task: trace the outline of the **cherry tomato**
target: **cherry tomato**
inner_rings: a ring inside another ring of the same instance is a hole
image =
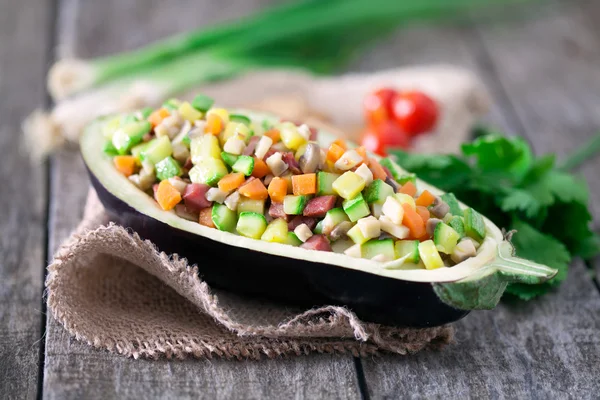
[[[368,150],[383,156],[387,155],[387,150],[393,148],[399,148],[406,149],[410,147],[410,138],[400,127],[394,120],[386,120],[376,125],[370,125],[361,138],[361,145],[365,147]]]
[[[434,127],[437,122],[439,112],[437,104],[433,99],[424,93],[419,91],[408,91],[398,93],[393,102],[393,116],[404,132],[412,136],[424,133],[430,131]]]
[[[367,95],[364,100],[363,105],[365,112],[365,116],[368,122],[372,124],[378,124],[393,117],[393,104],[397,93],[394,89],[388,88],[381,88]]]

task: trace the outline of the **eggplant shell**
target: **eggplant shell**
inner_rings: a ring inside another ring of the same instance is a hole
[[[163,211],[151,197],[141,191],[113,167],[110,157],[103,153],[102,119],[88,125],[81,139],[81,151],[93,185],[107,212],[114,221],[137,232],[142,237],[150,240],[166,253],[176,253],[197,265],[202,279],[212,286],[241,293],[273,299],[292,305],[309,307],[334,304],[348,307],[362,320],[390,325],[418,327],[436,326],[455,321],[465,316],[472,309],[491,309],[497,304],[508,282],[540,283],[557,273],[550,268],[514,257],[512,247],[495,225],[485,218],[487,235],[476,256],[453,267],[434,270],[398,270],[393,264],[353,258],[342,254],[312,251],[281,244],[263,242],[208,228],[179,217],[172,211]],[[333,136],[321,130],[318,141],[324,146],[334,140]],[[443,192],[419,180],[419,187],[426,188],[436,195]],[[260,120],[271,117],[245,112]]]

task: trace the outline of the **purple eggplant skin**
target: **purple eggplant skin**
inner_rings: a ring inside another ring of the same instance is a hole
[[[168,225],[134,209],[108,191],[88,169],[91,181],[111,220],[138,233],[142,238],[150,240],[162,251],[168,254],[176,253],[187,259],[190,264],[197,264],[200,277],[213,287],[281,302],[291,306],[308,308],[326,305],[345,306],[356,314],[361,320],[388,325],[411,327],[433,327],[456,321],[467,315],[469,311],[456,309],[442,302],[435,293],[431,284],[394,279],[323,263],[317,263],[273,255],[228,245]]]

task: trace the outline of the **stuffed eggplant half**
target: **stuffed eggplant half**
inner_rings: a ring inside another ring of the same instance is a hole
[[[333,304],[346,306],[364,320],[402,326],[434,326],[455,321],[474,309],[493,309],[509,282],[539,283],[555,275],[555,269],[513,256],[513,247],[497,226],[479,213],[399,167],[392,159],[379,157],[322,131],[264,114],[215,107],[211,99],[198,95],[191,103],[170,99],[158,109],[146,109],[130,114],[103,117],[88,126],[81,139],[81,151],[93,185],[110,216],[121,225],[129,227],[167,253],[176,253],[197,265],[202,279],[215,287],[274,299],[305,307]]]

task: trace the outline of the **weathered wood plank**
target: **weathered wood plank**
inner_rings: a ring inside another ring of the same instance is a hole
[[[0,268],[0,398],[35,398],[38,389],[41,324],[43,318],[41,297],[43,285],[44,253],[44,234],[46,195],[45,182],[46,168],[42,166],[31,166],[25,154],[19,152],[21,120],[37,105],[41,105],[44,100],[43,82],[45,73],[47,36],[50,24],[51,9],[49,1],[24,0],[18,2],[0,1],[0,90],[4,99],[0,104],[0,147],[2,154],[0,161],[0,175],[3,179],[0,200]]]
[[[599,339],[595,333],[600,325],[598,295],[583,265],[579,262],[573,265],[570,276],[559,290],[538,301],[525,304],[503,304],[491,312],[475,312],[457,324],[458,334],[456,345],[440,353],[430,352],[403,359],[391,356],[361,360],[371,398],[396,398],[403,397],[426,398],[528,398],[536,396],[553,398],[570,397],[590,397],[600,389],[594,376],[600,372],[596,364],[600,358]],[[483,49],[476,33],[465,29],[440,28],[435,30],[415,29],[393,38],[372,54],[371,59],[386,59],[390,65],[400,60],[400,64],[440,61],[463,65],[477,71],[488,87],[496,104],[489,120],[510,132],[526,134],[537,152],[555,151],[562,155],[576,144],[566,142],[557,127],[564,126],[569,121],[556,105],[570,100],[560,92],[573,93],[572,80],[581,89],[580,98],[592,99],[593,90],[585,91],[585,85],[574,78],[561,81],[558,67],[552,80],[528,78],[537,72],[537,47],[544,34],[532,42],[524,32],[531,22],[522,20],[507,28],[510,40],[503,41],[503,54],[494,56],[497,44],[489,42],[495,37],[506,33],[497,25],[480,29],[488,38]],[[496,71],[511,67],[521,73],[519,83],[508,84],[504,75],[497,76]],[[539,127],[531,119],[525,124],[523,110],[513,114],[512,108],[525,108],[545,123]],[[577,114],[591,127],[594,116],[590,108]],[[590,136],[591,130],[582,129],[578,136],[581,142]],[[510,46],[518,46],[522,53],[513,56]],[[534,93],[539,90],[538,86],[543,86],[545,93],[538,98]],[[545,132],[551,128],[556,133],[546,136],[534,132]],[[582,72],[582,79],[590,77],[591,71],[586,70],[587,76]],[[590,181],[595,191],[599,185],[596,181]],[[527,106],[520,94],[527,95]],[[555,104],[554,108],[545,108],[548,103]],[[562,82],[554,89],[555,80]]]
[[[63,328],[53,319],[49,317],[47,326],[46,361],[44,385],[44,396],[48,398],[92,398],[96,396],[126,398],[138,397],[159,398],[358,398],[359,393],[353,359],[349,356],[315,355],[285,359],[240,362],[215,359],[210,361],[159,361],[133,360],[95,350],[71,339]],[[266,1],[229,1],[216,3],[189,1],[168,2],[152,1],[123,2],[119,1],[97,2],[83,2],[67,0],[61,4],[59,21],[63,22],[59,36],[59,52],[64,55],[74,54],[84,57],[96,56],[131,48],[165,35],[207,22],[242,15]],[[87,182],[79,155],[74,151],[64,151],[54,157],[51,184],[50,250],[54,251],[58,245],[76,225],[81,215]],[[74,9],[78,15],[69,15]]]

